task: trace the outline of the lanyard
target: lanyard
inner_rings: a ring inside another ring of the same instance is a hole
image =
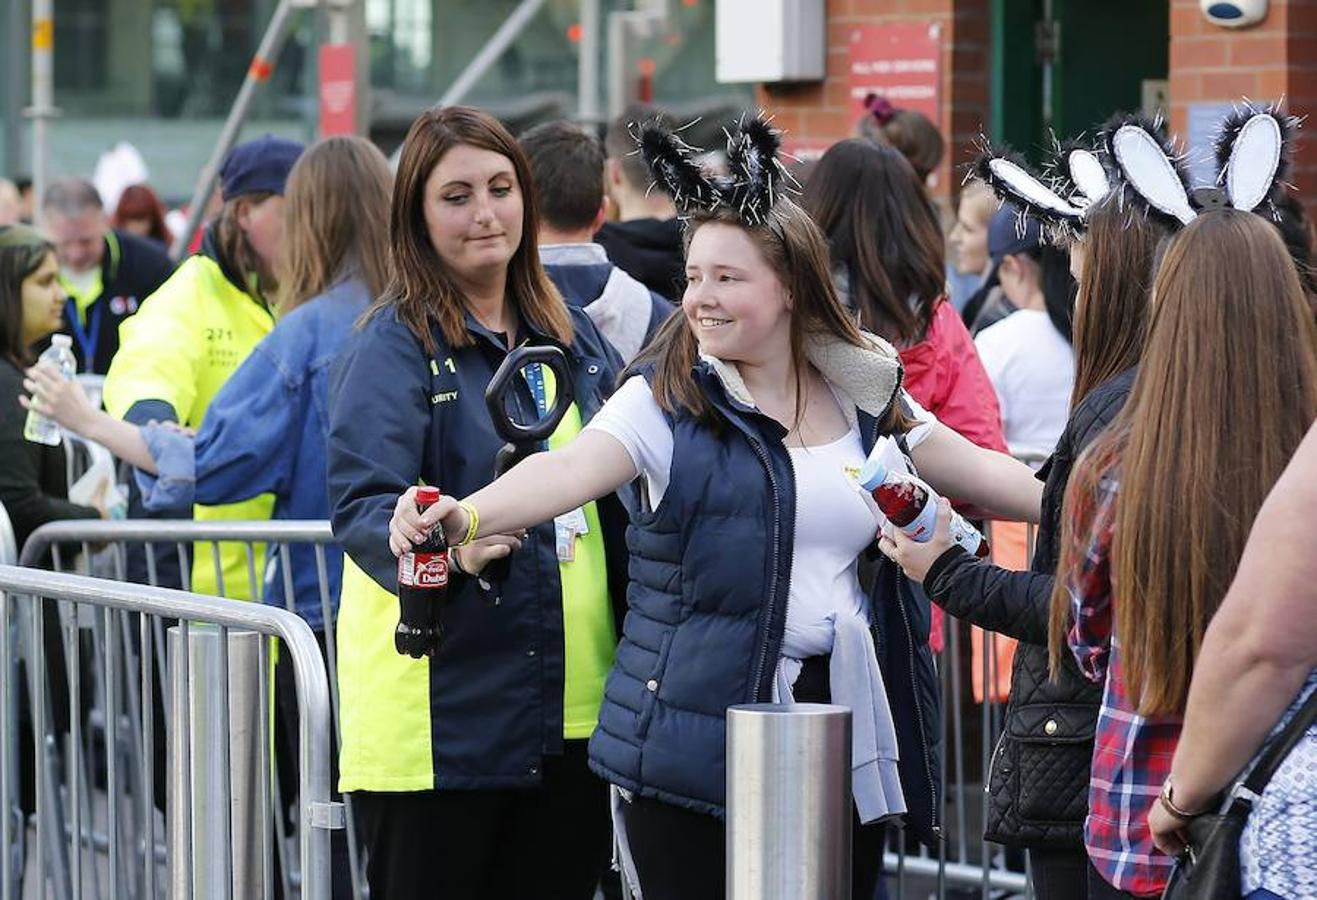
[[[88,310],[88,324],[86,329],[83,328],[74,298],[69,298],[66,302],[66,316],[69,322],[70,329],[82,352],[83,368],[86,372],[94,371],[95,354],[98,343],[102,315],[105,303],[101,301],[93,303]]]
[[[547,394],[547,388],[543,364],[533,364],[525,367],[522,371],[535,403],[538,417],[544,417],[548,412],[549,404]]]

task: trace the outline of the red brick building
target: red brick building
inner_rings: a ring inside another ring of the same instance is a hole
[[[1052,129],[1063,137],[1090,132],[1115,110],[1160,109],[1168,114],[1173,132],[1201,149],[1224,108],[1243,97],[1268,102],[1283,99],[1290,112],[1304,116],[1317,105],[1317,0],[1271,0],[1265,20],[1248,28],[1228,29],[1209,23],[1196,0],[1053,0],[1046,4],[1039,0],[827,0],[827,75],[822,82],[760,85],[759,100],[798,144],[813,150],[851,135],[856,115],[853,109],[853,48],[861,30],[900,24],[936,26],[938,68],[936,121],[948,142],[948,153],[933,181],[934,194],[946,198],[960,181],[953,169],[969,160],[972,142],[981,130],[1026,152],[1037,152]],[[1317,209],[1317,140],[1301,136],[1292,177],[1311,208]]]

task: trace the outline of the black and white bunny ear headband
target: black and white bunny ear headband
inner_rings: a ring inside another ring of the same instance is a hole
[[[1243,104],[1223,122],[1215,147],[1218,187],[1193,189],[1182,159],[1161,132],[1158,122],[1131,115],[1117,116],[1104,128],[1098,153],[1078,146],[1062,147],[1056,167],[1057,183],[1049,186],[1010,153],[988,149],[981,153],[972,171],[990,185],[1001,199],[1016,204],[1024,214],[1034,216],[1058,232],[1075,234],[1083,232],[1086,211],[1112,191],[1116,184],[1124,184],[1120,199],[1176,228],[1192,222],[1200,212],[1229,206],[1234,209],[1275,213],[1271,198],[1276,185],[1283,183],[1298,119],[1281,114],[1276,107],[1264,108]]]
[[[632,125],[632,132],[641,154],[657,185],[670,195],[679,212],[685,216],[726,206],[747,224],[757,225],[763,222],[778,198],[786,193],[797,193],[800,187],[780,160],[781,134],[761,115],[742,119],[734,132],[726,130],[728,175],[724,176],[707,173],[695,159],[704,151],[687,144],[678,133],[651,122]]]

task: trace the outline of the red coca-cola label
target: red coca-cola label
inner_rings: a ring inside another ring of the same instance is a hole
[[[407,553],[400,557],[398,565],[398,581],[401,586],[429,589],[443,588],[447,586],[449,579],[449,568],[447,552],[442,553]]]

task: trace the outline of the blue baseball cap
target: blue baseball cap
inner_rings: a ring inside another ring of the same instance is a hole
[[[1007,255],[1026,254],[1038,249],[1042,242],[1042,233],[1039,221],[1032,216],[1022,216],[1020,209],[1013,204],[1003,203],[990,222],[988,236],[988,252],[994,265],[999,265]]]
[[[283,194],[288,176],[294,164],[305,148],[301,143],[267,134],[261,137],[234,147],[221,165],[220,176],[222,199],[227,201],[236,197],[257,193]]]

